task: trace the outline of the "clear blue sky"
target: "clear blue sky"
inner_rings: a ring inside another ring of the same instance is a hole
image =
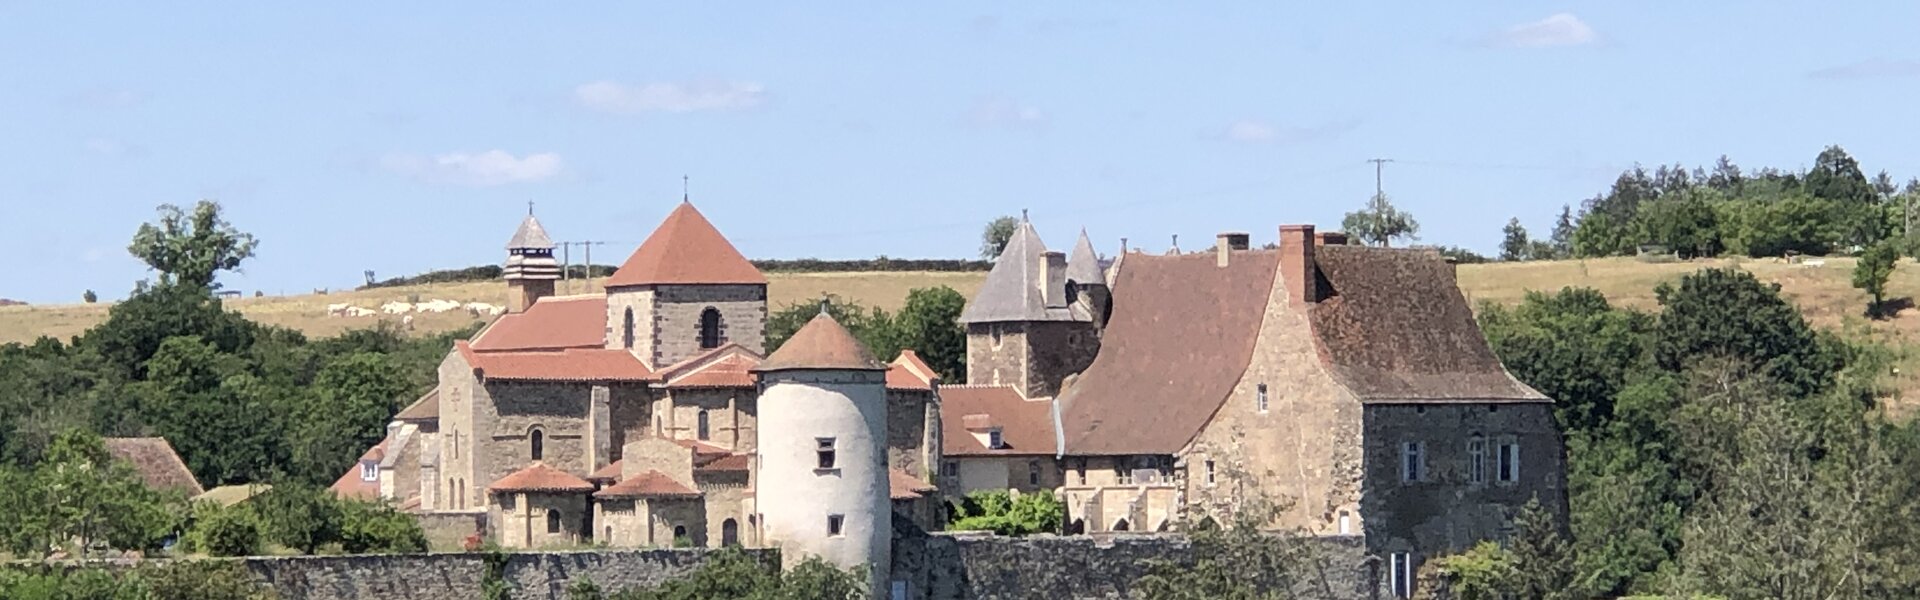
[[[223,6],[0,1],[0,247],[9,257],[0,295],[35,302],[75,302],[84,288],[120,298],[145,271],[123,248],[156,204],[218,199],[262,245],[229,287],[274,293],[355,285],[366,268],[385,277],[496,261],[529,199],[558,240],[611,240],[594,258],[617,263],[681,197],[681,175],[691,175],[693,200],[749,257],[971,257],[984,220],[1026,208],[1049,244],[1064,248],[1083,225],[1106,253],[1124,236],[1146,249],[1206,245],[1218,230],[1251,230],[1263,242],[1284,222],[1334,224],[1373,191],[1372,157],[1387,157],[1386,190],[1424,224],[1422,241],[1492,251],[1509,216],[1543,234],[1561,205],[1590,197],[1633,162],[1705,164],[1725,152],[1744,167],[1804,168],[1825,144],[1843,144],[1871,172],[1920,175],[1914,99],[1920,96],[1920,3],[1694,3],[1690,2],[1213,4],[1126,2],[835,3],[830,13],[802,3],[399,3],[230,3]]]

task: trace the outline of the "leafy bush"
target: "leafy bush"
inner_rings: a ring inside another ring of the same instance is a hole
[[[427,541],[423,530],[414,518],[382,503],[351,500],[343,500],[338,503],[340,531],[340,542],[344,551],[351,554],[370,553],[418,553],[427,551]]]
[[[275,596],[265,588],[239,563],[219,561],[171,561],[164,563],[154,563],[117,571],[97,568],[40,570],[33,567],[12,567],[0,570],[0,598],[11,600],[271,600]]]
[[[1008,492],[999,490],[986,490],[970,493],[957,508],[947,529],[956,531],[977,530],[988,530],[1000,535],[1017,536],[1039,533],[1058,533],[1061,529],[1065,513],[1064,505],[1049,492],[1032,492],[1013,497]]]
[[[260,553],[263,536],[260,525],[251,510],[242,505],[224,508],[214,503],[202,502],[195,505],[193,524],[185,539],[189,550],[216,556],[252,556]]]
[[[714,599],[789,600],[854,600],[868,597],[865,578],[859,574],[839,569],[815,557],[810,557],[783,573],[776,565],[758,560],[741,550],[729,548],[713,553],[706,563],[685,577],[664,582],[657,586],[625,590],[611,596],[615,600],[707,600]]]

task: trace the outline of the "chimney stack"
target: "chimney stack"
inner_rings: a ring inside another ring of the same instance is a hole
[[[1043,253],[1038,275],[1038,280],[1042,286],[1041,293],[1043,301],[1043,306],[1066,306],[1066,301],[1064,292],[1065,284],[1066,256],[1063,252],[1050,250]]]
[[[1347,235],[1343,232],[1320,232],[1315,235],[1319,245],[1323,246],[1330,245],[1345,245],[1349,244]]]
[[[1314,225],[1282,225],[1280,231],[1281,275],[1289,297],[1295,306],[1302,306],[1319,302],[1315,259],[1316,239]]]
[[[1244,251],[1249,249],[1250,235],[1243,232],[1223,232],[1216,235],[1216,244],[1217,266],[1223,268],[1229,266],[1231,253],[1235,251]]]

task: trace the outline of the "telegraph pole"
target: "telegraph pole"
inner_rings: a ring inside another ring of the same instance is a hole
[[[1394,159],[1382,158],[1373,158],[1366,161],[1376,164],[1376,197],[1380,196],[1383,192],[1383,168],[1385,163],[1394,162]]]

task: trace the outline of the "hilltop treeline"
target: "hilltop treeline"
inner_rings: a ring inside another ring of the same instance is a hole
[[[1631,255],[1645,249],[1676,253],[1682,258],[1736,255],[1763,257],[1795,253],[1816,255],[1856,252],[1877,242],[1906,234],[1907,205],[1920,203],[1920,177],[1899,185],[1885,170],[1869,178],[1855,159],[1839,146],[1823,149],[1810,169],[1790,172],[1769,167],[1747,172],[1723,156],[1711,167],[1659,166],[1650,171],[1639,165],[1620,174],[1607,191],[1582,202],[1577,213],[1564,206],[1549,240],[1532,240],[1516,218],[1507,225],[1501,246],[1503,260],[1523,260]]]
[[[807,273],[818,272],[982,272],[991,269],[991,263],[984,260],[950,259],[902,259],[883,256],[872,259],[828,260],[810,258],[796,259],[762,259],[749,261],[757,268],[764,272]],[[361,289],[428,284],[496,280],[502,276],[503,268],[497,265],[484,265],[457,269],[431,271],[416,275],[386,279],[364,287]],[[591,277],[600,278],[612,275],[617,268],[610,265],[591,265]],[[586,265],[570,265],[567,270],[570,278],[586,278],[588,271]]]

